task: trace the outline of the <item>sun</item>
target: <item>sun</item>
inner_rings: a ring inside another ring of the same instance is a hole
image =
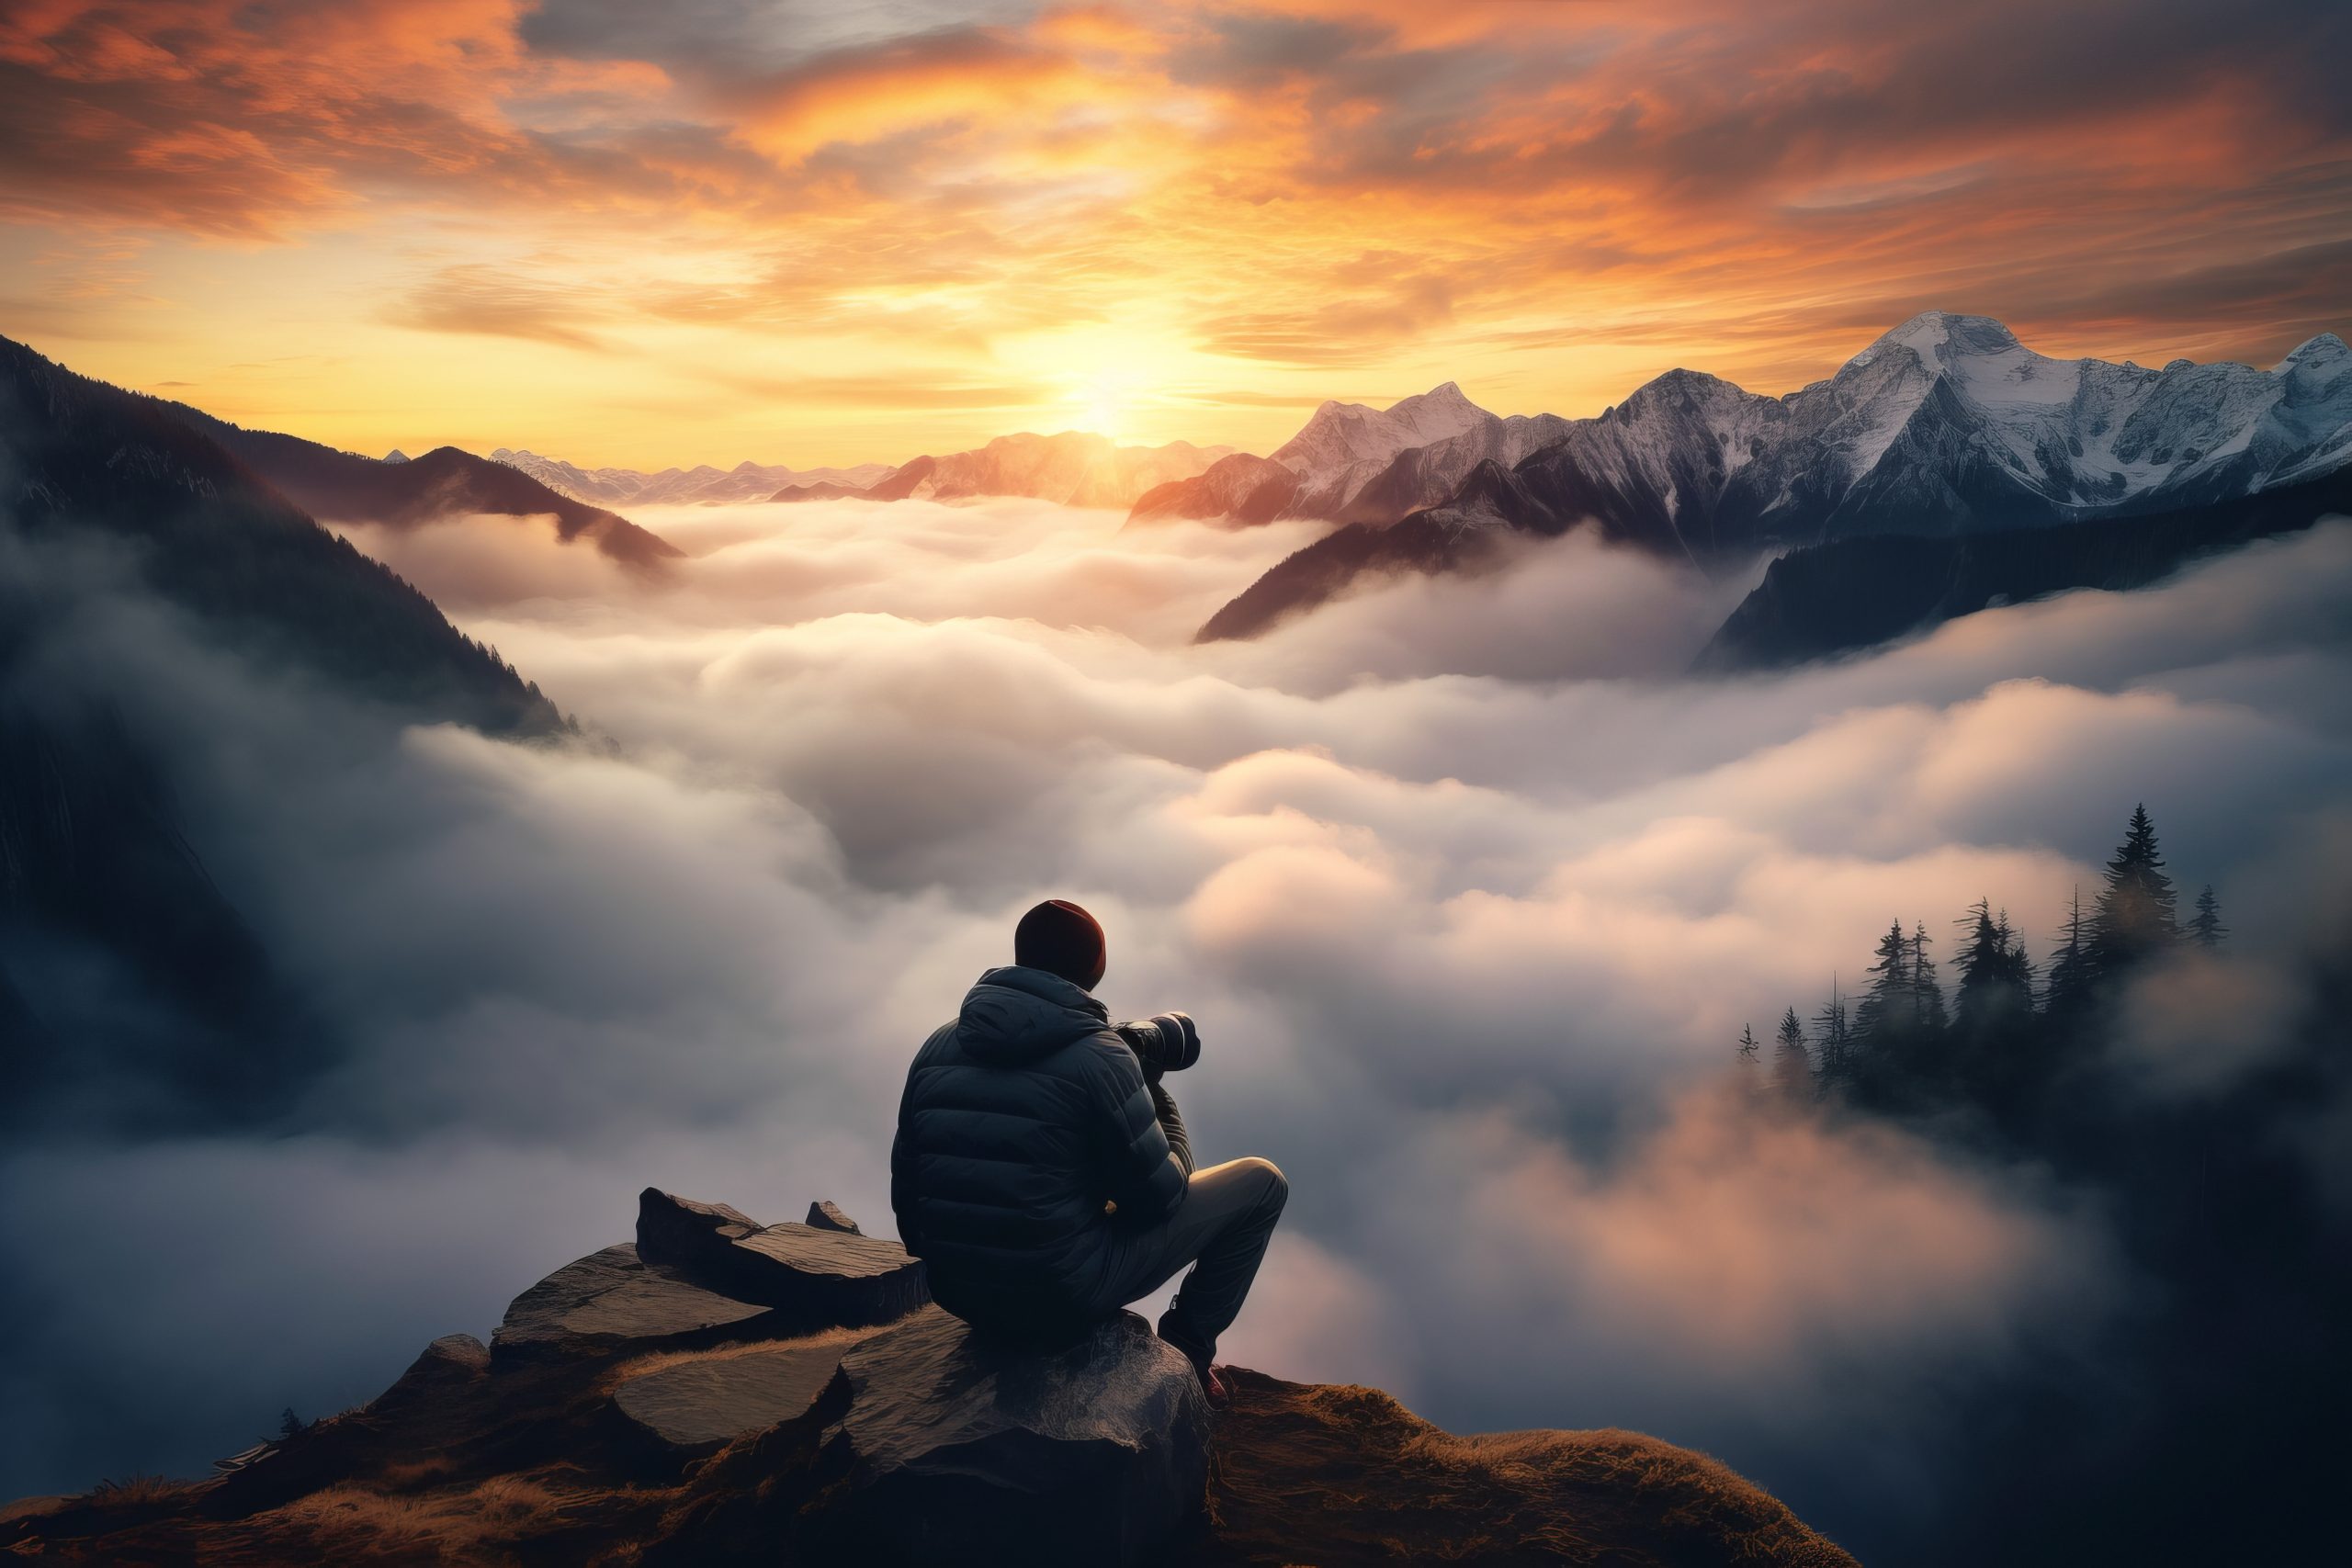
[[[1080,381],[1071,389],[1065,400],[1077,428],[1098,434],[1116,442],[1125,439],[1128,412],[1128,399],[1125,390],[1108,377],[1100,375]]]

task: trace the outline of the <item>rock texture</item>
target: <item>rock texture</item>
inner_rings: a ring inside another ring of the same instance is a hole
[[[1200,1513],[1207,1468],[1209,1410],[1189,1363],[1134,1314],[1121,1314],[1068,1349],[1046,1356],[996,1346],[934,1306],[853,1349],[840,1363],[849,1407],[822,1438],[820,1466],[842,1473],[810,1509],[811,1538],[820,1550],[855,1548],[865,1560],[910,1563],[951,1561],[1111,1565],[1143,1562],[1159,1556]]]
[[[639,1433],[662,1449],[682,1457],[710,1453],[733,1438],[763,1430],[807,1413],[834,1377],[844,1353],[855,1341],[830,1338],[819,1342],[781,1344],[676,1362],[625,1380],[614,1392],[614,1404]]]
[[[492,1355],[497,1363],[606,1355],[623,1349],[676,1348],[720,1342],[729,1337],[768,1337],[777,1331],[769,1307],[724,1296],[641,1260],[635,1246],[622,1243],[565,1266],[514,1299],[492,1338]]]
[[[789,1223],[763,1227],[730,1207],[686,1201],[649,1187],[639,1199],[639,1246],[640,1255],[695,1283],[736,1300],[771,1307],[807,1326],[874,1325],[895,1320],[930,1299],[922,1265],[895,1242],[835,1228]]]

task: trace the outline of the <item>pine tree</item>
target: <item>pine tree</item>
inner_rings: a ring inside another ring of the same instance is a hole
[[[2159,850],[2157,838],[2144,804],[2135,807],[2124,840],[2106,868],[2106,885],[2098,898],[2091,925],[2090,948],[2094,971],[2103,977],[2120,975],[2179,940],[2176,915],[2177,893]]]
[[[2073,892],[2064,941],[2052,958],[2042,1009],[2052,1021],[2073,1020],[2089,998],[2092,977],[2087,923],[2085,919],[2078,887]]]
[[[1857,1053],[1873,1055],[1890,1055],[1909,1033],[1915,1009],[1913,998],[1914,977],[1910,942],[1898,919],[1878,943],[1874,962],[1866,969],[1871,979],[1855,1009],[1853,1029]]]
[[[2229,932],[2229,929],[2220,918],[2218,899],[2211,884],[2203,886],[2196,901],[2196,913],[2189,924],[2189,930],[2198,944],[2207,950],[2217,949]]]
[[[2005,910],[1996,919],[1987,899],[1982,898],[1957,922],[1966,933],[1956,961],[1959,976],[1955,998],[1954,1032],[1973,1047],[1981,1048],[1991,1034],[2010,1029],[2031,1012],[2030,964],[2016,939]]]
[[[1935,962],[1928,956],[1928,939],[1922,921],[1917,921],[1911,942],[1913,956],[1912,998],[1915,1011],[1915,1023],[1922,1031],[1930,1034],[1941,1033],[1948,1026],[1948,1017]]]
[[[1759,1043],[1753,1034],[1752,1026],[1745,1023],[1736,1048],[1737,1057],[1744,1074],[1751,1074],[1758,1065]]]
[[[1820,1045],[1817,1066],[1818,1079],[1825,1089],[1838,1087],[1850,1081],[1853,1073],[1852,1037],[1846,1003],[1833,976],[1832,994],[1815,1018]]]
[[[1814,1089],[1811,1057],[1802,1022],[1792,1007],[1787,1010],[1779,1028],[1772,1066],[1773,1089],[1791,1100],[1811,1100]]]

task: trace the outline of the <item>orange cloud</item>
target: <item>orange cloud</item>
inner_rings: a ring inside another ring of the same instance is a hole
[[[311,251],[322,314],[616,351],[612,367],[546,393],[586,441],[606,427],[585,404],[646,395],[619,361],[681,352],[752,385],[783,364],[849,357],[879,382],[1057,388],[1112,357],[1175,434],[1270,447],[1340,365],[1394,396],[1450,378],[1508,411],[1590,412],[1678,362],[1773,389],[1816,378],[1883,326],[1928,304],[1999,313],[2053,352],[2265,357],[2342,320],[2352,118],[2322,62],[2352,52],[2352,20],[2312,0],[2260,8],[2097,0],[2054,12],[2014,0],[1928,13],[1837,0],[1758,10],[1713,1],[1430,6],[1381,0],[968,8],[773,8],[716,0],[674,16],[605,0],[442,0],[258,10],[230,0],[31,0],[0,14],[0,220],[76,244],[119,231],[235,242],[275,297]],[[164,314],[229,308],[169,246],[153,271]],[[883,457],[951,438],[910,391],[903,440],[802,457]],[[385,276],[368,299],[336,302],[326,231]],[[67,279],[32,272],[28,319],[62,320]],[[821,442],[871,440],[894,405],[880,394]],[[673,424],[674,457],[732,458]],[[132,378],[179,377],[193,367],[158,361]],[[1198,387],[1238,393],[1203,415]]]

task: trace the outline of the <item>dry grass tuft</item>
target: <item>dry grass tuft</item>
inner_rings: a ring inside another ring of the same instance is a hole
[[[138,1508],[176,1502],[196,1489],[200,1483],[135,1473],[124,1480],[101,1479],[88,1495],[87,1501],[110,1508]]]

